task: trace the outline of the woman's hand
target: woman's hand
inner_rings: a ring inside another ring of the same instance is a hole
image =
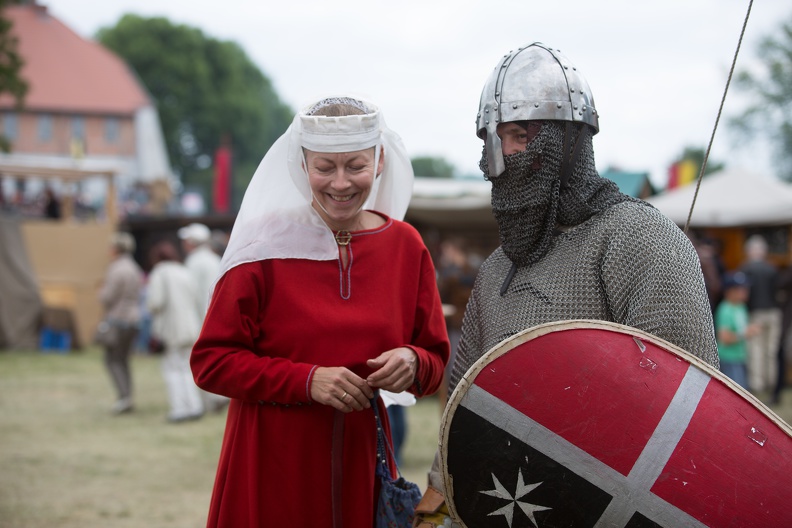
[[[346,412],[358,411],[370,407],[369,401],[373,396],[373,391],[365,381],[346,368],[342,367],[319,367],[315,370],[311,383],[310,393],[313,401],[333,407],[339,411]]]
[[[370,387],[384,389],[396,393],[401,392],[413,385],[417,368],[417,355],[411,348],[401,347],[384,352],[376,358],[367,361],[367,365],[375,371],[366,380]]]

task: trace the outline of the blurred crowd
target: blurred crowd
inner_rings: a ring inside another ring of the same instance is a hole
[[[199,334],[212,288],[220,266],[220,254],[213,249],[212,242],[218,240],[206,225],[193,223],[178,230],[178,242],[165,238],[151,245],[146,254],[150,271],[147,276],[133,257],[136,247],[135,240],[127,232],[116,233],[111,244],[111,262],[99,294],[106,313],[96,339],[104,348],[105,363],[118,397],[112,409],[116,415],[134,411],[134,399],[129,361],[133,351],[162,355],[162,373],[168,397],[168,422],[177,423],[200,419],[205,413],[222,411],[228,403],[227,398],[203,391],[196,386],[189,365],[190,352]]]
[[[792,266],[777,266],[768,257],[768,241],[760,235],[751,235],[745,243],[742,263],[735,270],[725,270],[716,242],[703,238],[691,237],[698,253],[714,318],[722,371],[744,388],[769,403],[776,404],[789,377],[789,371],[792,364]]]

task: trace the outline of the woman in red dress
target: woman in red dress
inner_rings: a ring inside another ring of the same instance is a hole
[[[208,527],[310,526],[315,527],[372,527],[378,486],[375,478],[376,428],[370,401],[380,389],[426,396],[439,388],[450,349],[431,258],[418,233],[402,220],[410,199],[413,175],[409,159],[399,137],[386,126],[379,110],[369,103],[349,98],[324,99],[298,113],[288,131],[270,149],[250,182],[230,239],[201,334],[192,352],[191,363],[196,382],[204,390],[232,397],[208,519]],[[379,414],[388,429],[386,409],[378,397]]]

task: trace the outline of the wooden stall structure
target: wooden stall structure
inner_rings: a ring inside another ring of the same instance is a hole
[[[728,169],[705,177],[701,184],[690,222],[690,231],[700,236],[716,241],[722,261],[727,270],[734,270],[744,262],[744,244],[749,237],[755,234],[763,235],[769,246],[769,257],[777,266],[782,267],[792,264],[792,190],[792,185],[761,174],[739,169]],[[685,226],[696,189],[694,184],[648,198],[649,202],[680,226]]]
[[[102,309],[98,299],[98,290],[110,260],[109,241],[117,226],[117,218],[115,201],[114,170],[18,166],[0,163],[0,175],[20,180],[31,179],[57,180],[63,183],[75,183],[91,178],[101,177],[107,180],[107,195],[103,220],[77,221],[74,217],[74,205],[69,196],[64,198],[62,206],[62,217],[57,220],[38,218],[23,218],[22,232],[28,254],[39,288],[45,310],[64,313],[73,325],[72,348],[78,348],[90,342],[96,327],[102,316]]]

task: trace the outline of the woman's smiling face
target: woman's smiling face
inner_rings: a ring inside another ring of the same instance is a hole
[[[313,206],[333,230],[356,230],[357,222],[363,206],[371,192],[375,177],[374,163],[375,148],[360,151],[339,153],[323,153],[304,150],[307,173],[313,196]],[[380,156],[376,174],[382,170],[384,158]]]

